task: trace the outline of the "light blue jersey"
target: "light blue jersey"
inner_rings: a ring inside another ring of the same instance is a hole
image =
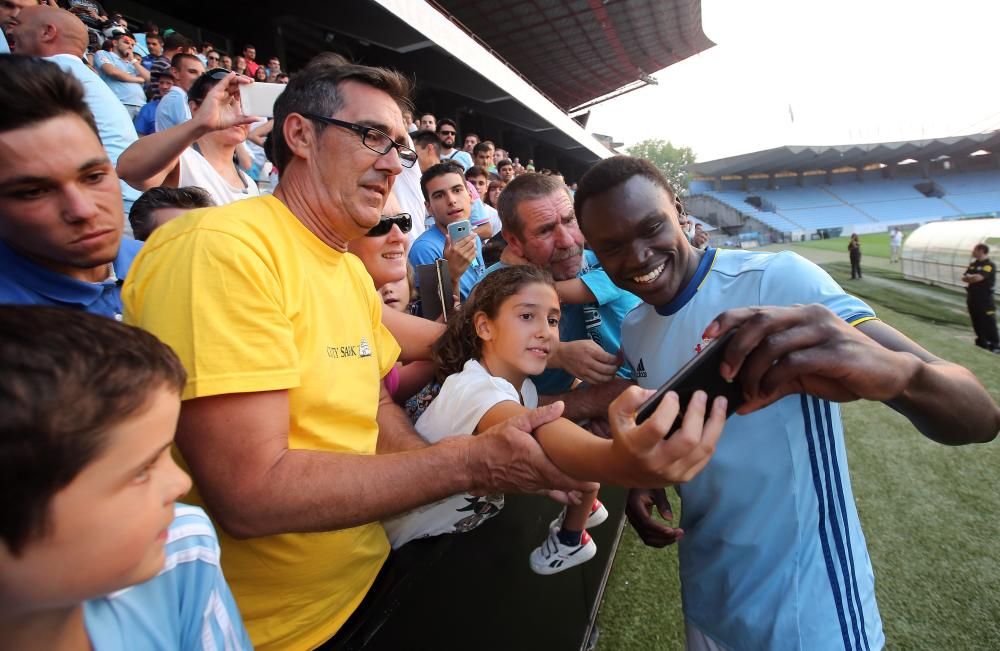
[[[693,479],[677,489],[683,501],[681,526],[686,532],[679,549],[683,602],[686,617],[705,634],[727,648],[743,650],[876,650],[884,646],[884,635],[875,597],[873,572],[851,490],[839,405],[808,396],[794,394],[750,415],[730,417],[711,462]],[[691,283],[668,306],[643,305],[629,314],[623,326],[624,350],[641,387],[657,389],[702,348],[704,329],[724,310],[757,305],[823,304],[853,326],[875,317],[870,307],[846,293],[820,268],[791,252],[773,254],[708,249]]]
[[[559,328],[561,342],[591,339],[611,355],[617,355],[621,346],[622,324],[627,314],[642,302],[638,297],[614,285],[592,251],[585,249],[581,268],[577,276],[595,296],[596,302],[585,304],[562,304]],[[549,369],[532,379],[540,394],[553,395],[570,390],[574,379],[570,374],[560,369]],[[627,363],[619,369],[618,376],[628,379],[632,379],[632,373]],[[487,273],[508,266],[499,261],[488,269]]]
[[[192,118],[186,91],[175,84],[161,99],[156,111],[155,121],[156,131],[159,132],[186,122]]]
[[[129,651],[137,649],[156,651],[200,650],[205,651],[248,651],[253,648],[230,590],[224,579],[219,562],[220,549],[214,528],[202,509],[178,503],[175,508],[175,518],[168,531],[165,566],[157,576],[145,582],[84,603],[85,626],[95,651]]]
[[[115,95],[123,105],[140,107],[146,104],[145,94],[143,90],[143,83],[121,81],[104,72],[103,65],[108,64],[131,75],[137,75],[136,64],[124,60],[114,52],[102,51],[94,53],[94,67],[98,72],[99,76],[104,80]]]
[[[432,264],[438,259],[443,258],[446,239],[444,232],[439,229],[436,224],[431,224],[424,233],[413,242],[408,257],[410,264],[414,266],[425,264]],[[473,234],[475,238],[476,252],[476,257],[461,277],[459,285],[462,300],[464,301],[478,282],[484,277],[486,268],[483,260],[481,240]],[[419,280],[415,280],[416,286],[419,287]]]

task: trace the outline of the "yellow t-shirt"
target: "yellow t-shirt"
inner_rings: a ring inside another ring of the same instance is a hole
[[[381,302],[371,279],[358,258],[332,250],[306,229],[278,199],[268,196],[192,212],[159,228],[136,257],[122,291],[126,321],[152,332],[177,352],[189,375],[182,399],[224,394],[288,389],[290,407],[289,448],[375,454],[378,430],[376,416],[381,378],[391,369],[401,349],[381,323]],[[311,649],[332,636],[360,603],[388,555],[389,545],[380,523],[327,533],[289,534],[236,541],[220,530],[223,568],[257,650]],[[187,501],[205,505],[195,487]]]

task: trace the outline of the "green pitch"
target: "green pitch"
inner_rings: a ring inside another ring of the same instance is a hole
[[[842,406],[853,488],[875,571],[877,596],[890,649],[938,649],[961,650],[1000,649],[1000,491],[997,487],[1000,443],[952,448],[928,441],[903,418],[882,404],[858,402]],[[845,238],[798,244],[794,250],[821,263],[832,259],[824,250],[843,251],[845,257],[823,265],[848,290],[870,303],[880,317],[935,354],[971,369],[1000,401],[1000,358],[975,348],[961,294],[905,281],[886,261],[872,261],[863,281],[849,281]],[[677,650],[684,649],[676,548],[658,550],[645,547],[627,526],[599,617],[601,651],[632,650]],[[888,258],[888,234],[861,236],[864,255]]]

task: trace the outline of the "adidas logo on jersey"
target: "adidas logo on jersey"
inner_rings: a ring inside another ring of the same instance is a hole
[[[645,369],[643,359],[642,361],[641,357],[635,370],[637,378],[647,378],[647,373]]]

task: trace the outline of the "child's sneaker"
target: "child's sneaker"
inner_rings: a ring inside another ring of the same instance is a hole
[[[532,551],[529,559],[531,568],[535,572],[542,575],[551,575],[583,563],[595,556],[597,548],[587,531],[582,531],[580,543],[575,546],[562,544],[556,534],[552,532],[541,546]]]
[[[608,517],[608,512],[604,506],[599,500],[595,499],[592,506],[591,512],[585,524],[585,528],[589,529],[597,526],[605,522]],[[566,514],[566,508],[564,507],[559,516],[550,523],[550,531],[556,532],[560,530]]]

